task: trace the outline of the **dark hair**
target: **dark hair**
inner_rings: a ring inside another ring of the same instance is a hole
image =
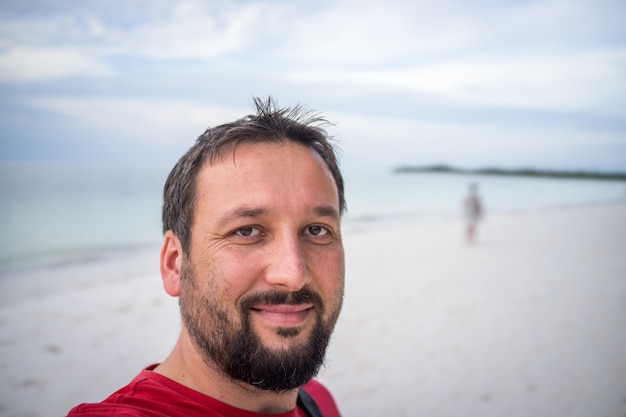
[[[198,138],[196,142],[179,160],[170,173],[165,183],[162,213],[163,233],[171,229],[179,239],[184,252],[189,253],[192,220],[196,198],[196,181],[198,173],[205,163],[213,164],[228,149],[233,149],[240,143],[286,142],[291,141],[300,143],[317,152],[327,165],[335,181],[339,193],[340,215],[346,210],[343,179],[338,163],[338,159],[330,137],[321,126],[329,122],[317,113],[304,110],[301,106],[279,109],[271,97],[264,101],[255,97],[256,115],[249,115],[234,122],[209,128]]]

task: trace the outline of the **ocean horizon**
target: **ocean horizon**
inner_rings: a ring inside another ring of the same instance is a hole
[[[152,166],[119,167],[79,164],[31,163],[6,163],[0,163],[0,225],[3,231],[0,238],[0,278],[17,270],[57,266],[117,256],[159,245],[162,239],[161,228],[162,187],[170,167]],[[626,202],[626,181],[611,181],[510,177],[432,173],[395,173],[389,172],[345,172],[347,211],[344,221],[347,225],[358,222],[413,216],[443,216],[460,218],[462,200],[471,184],[477,184],[487,212],[509,212],[561,207],[575,205]]]

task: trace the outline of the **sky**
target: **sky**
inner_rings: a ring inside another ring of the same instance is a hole
[[[448,164],[466,168],[489,167],[626,171],[626,2],[619,0],[466,1],[462,0],[310,1],[293,0],[257,1],[146,0],[61,2],[49,0],[0,1],[0,162],[27,161],[102,164],[172,164],[207,127],[227,122],[253,112],[253,97],[272,97],[282,106],[300,105],[321,112],[333,123],[328,129],[340,145],[342,166],[347,170],[387,170],[406,165]]]

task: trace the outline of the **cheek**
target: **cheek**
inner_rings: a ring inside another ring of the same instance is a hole
[[[211,279],[212,283],[209,290],[217,292],[223,299],[228,300],[236,304],[240,298],[248,292],[255,284],[259,275],[259,263],[255,256],[249,253],[244,254],[237,250],[228,251],[224,250],[212,257],[209,263],[220,267],[213,269],[213,273]]]
[[[345,267],[345,259],[343,249],[339,247],[333,250],[325,251],[317,257],[315,264],[317,268],[316,273],[318,284],[324,293],[328,296],[336,297],[339,294],[343,294]]]
[[[343,252],[327,257],[324,264],[325,267],[323,273],[319,280],[318,284],[324,298],[325,307],[324,320],[329,324],[334,325],[338,318],[343,305],[345,284],[345,264]]]

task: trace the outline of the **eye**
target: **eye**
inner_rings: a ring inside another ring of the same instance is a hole
[[[236,230],[234,233],[237,237],[238,236],[246,238],[251,238],[256,237],[261,233],[259,229],[255,227],[250,226],[246,226]]]
[[[306,230],[306,233],[310,235],[319,237],[328,235],[330,231],[326,228],[318,225],[311,225],[313,226],[308,226]]]

